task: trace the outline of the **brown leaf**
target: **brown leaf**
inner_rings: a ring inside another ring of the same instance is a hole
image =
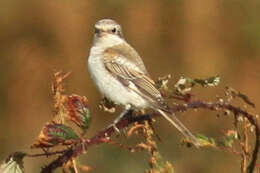
[[[77,125],[84,131],[87,129],[88,129],[91,119],[90,114],[87,103],[88,101],[86,97],[73,94],[74,95],[69,96],[67,101],[66,108],[68,112],[68,113],[67,117]]]

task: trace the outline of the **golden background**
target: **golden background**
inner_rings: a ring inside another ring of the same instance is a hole
[[[87,96],[93,119],[91,127],[86,135],[90,137],[113,121],[116,115],[110,115],[98,109],[97,104],[101,97],[90,78],[86,63],[93,37],[93,26],[95,22],[103,18],[112,18],[122,25],[125,38],[141,55],[149,72],[154,79],[167,74],[173,74],[175,82],[180,76],[202,78],[219,74],[222,79],[219,89],[205,89],[197,93],[196,97],[214,101],[216,94],[223,95],[223,88],[228,85],[248,95],[257,106],[260,104],[260,21],[260,1],[256,0],[247,1],[241,0],[200,0],[196,1],[188,0],[138,0],[128,1],[118,0],[96,1],[86,0],[82,1],[64,0],[37,1],[33,0],[1,0],[0,5],[0,118],[0,160],[6,158],[11,152],[18,151],[32,152],[29,147],[34,141],[45,122],[51,118],[52,112],[52,99],[50,88],[54,70],[72,71],[71,75],[66,82],[67,92],[74,93]],[[164,120],[159,119],[155,126],[163,141],[159,145],[159,150],[166,159],[172,162],[177,173],[196,173],[239,172],[240,161],[238,157],[230,153],[209,149],[195,150],[180,146],[181,135]],[[148,166],[148,155],[144,153],[131,153],[109,145],[92,146],[87,155],[82,157],[81,163],[93,167],[95,172],[106,173],[122,172],[126,173],[143,172]],[[231,127],[232,119],[225,117],[216,118],[216,113],[202,110],[195,113],[190,111],[178,117],[195,133],[202,133],[213,137],[220,138],[224,131]],[[35,159],[25,158],[26,173],[39,172],[41,166],[48,163],[51,159]],[[125,141],[124,137],[119,140]],[[260,112],[258,106],[256,111]],[[35,153],[41,151],[36,149]]]

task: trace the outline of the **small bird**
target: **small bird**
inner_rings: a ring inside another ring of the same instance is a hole
[[[160,92],[155,86],[155,82],[151,78],[145,67],[141,58],[134,48],[127,43],[123,36],[121,27],[118,23],[111,19],[102,19],[95,24],[95,30],[93,46],[91,47],[90,54],[88,58],[88,68],[92,78],[100,91],[105,97],[120,105],[124,106],[124,111],[114,120],[113,125],[116,129],[116,123],[126,115],[128,111],[135,109],[135,110],[139,110],[147,108],[150,108],[158,112],[173,125],[186,137],[190,139],[197,148],[201,145],[199,141],[192,134],[177,118],[164,101]]]

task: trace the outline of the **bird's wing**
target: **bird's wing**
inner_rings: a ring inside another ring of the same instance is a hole
[[[159,91],[155,86],[154,82],[149,76],[145,68],[143,63],[137,53],[125,52],[124,48],[113,48],[113,47],[104,51],[104,65],[107,70],[124,85],[138,94],[147,100],[158,112],[162,114],[162,116],[178,129],[183,135],[189,138],[194,142],[195,146],[199,147],[200,143],[192,134],[175,116],[170,110],[168,106],[164,102]],[[133,56],[137,56],[139,57],[131,57]],[[138,61],[132,61],[136,59]]]
[[[130,45],[126,43],[121,43],[123,44],[119,44],[106,49],[104,52],[106,61],[107,60],[111,60],[116,59],[117,56],[120,56],[121,59],[125,59],[136,66],[136,67],[140,69],[138,70],[145,74],[149,76],[149,75],[140,56],[139,55]]]
[[[155,86],[155,85],[154,81],[150,78],[140,57],[133,48],[126,46],[123,47],[129,47],[126,49],[120,46],[116,46],[106,49],[104,52],[104,64],[106,69],[124,85],[138,93],[138,94],[154,103],[159,103],[163,100],[159,91]]]

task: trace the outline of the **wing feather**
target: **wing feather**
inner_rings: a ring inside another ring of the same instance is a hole
[[[150,78],[148,73],[145,68],[140,58],[138,61],[131,61],[135,58],[131,57],[126,57],[127,55],[131,56],[135,56],[139,55],[136,53],[128,54],[123,52],[122,48],[117,47],[115,48],[109,48],[111,49],[105,51],[104,54],[104,63],[105,67],[110,73],[121,81],[124,85],[129,86],[131,81],[136,87],[135,92],[136,92],[147,99],[148,99],[153,102],[157,102],[161,100],[163,100],[159,91],[155,86],[155,85],[154,81]]]

